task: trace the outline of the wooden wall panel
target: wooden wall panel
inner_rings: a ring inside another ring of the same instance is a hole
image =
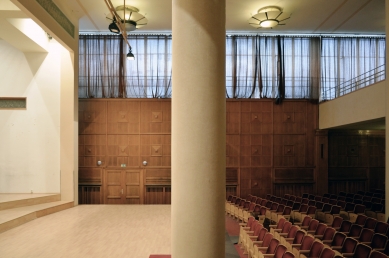
[[[341,191],[351,192],[364,191],[369,191],[376,188],[385,189],[383,184],[385,177],[385,135],[384,131],[376,131],[372,130],[366,131],[361,130],[357,131],[349,130],[333,130],[328,133],[329,149],[329,166],[328,170],[329,176],[329,192],[334,193]]]
[[[104,203],[170,203],[171,189],[171,100],[159,99],[101,99],[97,100],[80,100],[80,141],[79,146],[80,168],[101,168],[112,177],[116,171],[120,171],[121,184],[114,186],[108,176],[101,193],[104,197]],[[288,168],[313,170],[317,164],[315,160],[317,148],[315,135],[317,127],[317,104],[304,100],[286,100],[277,106],[272,99],[253,100],[249,99],[241,100],[232,99],[226,101],[226,194],[233,194],[245,197],[249,194],[264,196],[269,193],[281,193],[291,188],[290,183],[294,181],[301,185],[293,188],[297,192],[303,191],[316,192],[315,185],[306,186],[300,179],[298,175],[286,182],[275,181],[274,170]],[[123,171],[141,170],[142,186],[126,184],[126,177]],[[125,197],[120,194],[120,201],[117,191],[122,189],[126,192]],[[370,160],[380,162],[380,157],[372,156]],[[143,165],[143,161],[147,161],[147,165]],[[101,161],[101,165],[96,164]]]

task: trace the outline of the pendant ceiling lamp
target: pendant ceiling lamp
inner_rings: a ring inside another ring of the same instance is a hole
[[[128,6],[125,5],[125,0],[124,1],[124,5],[114,8],[113,4],[112,4],[111,0],[104,0],[112,16],[112,23],[107,27],[110,31],[116,34],[121,34],[124,40],[127,44],[129,48],[129,52],[127,55],[127,60],[135,60],[135,57],[132,52],[132,48],[127,38],[127,31],[132,31],[138,28],[147,24],[147,20],[144,16],[139,14],[137,8]],[[118,12],[122,12],[122,16],[119,15]]]
[[[257,14],[254,15],[248,20],[249,24],[255,28],[268,28],[272,29],[277,26],[280,25],[285,25],[284,21],[290,18],[290,15],[283,12],[280,7],[274,6],[267,6],[269,7],[265,7],[258,10]]]

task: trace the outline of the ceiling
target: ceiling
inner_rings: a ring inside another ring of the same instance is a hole
[[[256,1],[252,0],[226,0],[226,27],[227,33],[245,33],[296,34],[338,34],[385,35],[385,0],[260,0]],[[109,21],[106,17],[109,12],[104,0],[53,0],[61,8],[65,8],[80,20],[80,33],[109,33],[108,28]],[[125,4],[137,7],[140,11],[149,21],[147,25],[132,33],[170,33],[172,26],[172,0],[127,0]],[[285,21],[286,26],[278,26],[273,29],[256,29],[250,26],[247,21],[253,15],[257,13],[257,10],[266,6],[278,6],[282,8],[285,13],[290,13],[290,19]],[[124,0],[111,0],[114,6],[123,5]]]

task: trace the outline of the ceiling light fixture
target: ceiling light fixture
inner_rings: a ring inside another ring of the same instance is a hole
[[[127,60],[135,60],[135,57],[132,52],[132,50],[130,47],[129,52],[127,55]]]
[[[132,48],[128,41],[127,36],[126,27],[127,21],[123,21],[119,15],[118,14],[111,1],[112,0],[104,0],[113,18],[112,17],[112,22],[109,26],[109,30],[114,33],[119,34],[121,34],[124,40],[127,44],[129,48],[129,52],[127,55],[127,59],[130,60],[134,60],[135,58],[133,54],[132,53]],[[126,19],[126,9],[125,0],[124,0],[123,11],[123,17],[125,17]],[[128,13],[128,21],[132,21],[131,18],[133,13],[132,12]],[[136,28],[137,27],[136,23],[134,26],[133,22],[129,22],[127,23],[132,25],[129,25]],[[146,25],[147,23],[147,18],[146,20]],[[144,23],[143,25],[139,25],[141,26],[145,25]],[[139,9],[134,8],[137,10]]]
[[[120,21],[125,24],[124,25],[126,31],[128,32],[133,31],[137,29],[146,25],[147,25],[148,20],[143,15],[139,13],[139,9],[135,7],[127,5],[120,5],[122,6],[117,6],[115,9],[121,18]]]
[[[248,20],[249,24],[255,28],[271,28],[271,29],[278,25],[286,25],[281,23],[282,22],[290,18],[290,16],[282,11],[280,7],[274,6],[270,6],[259,9],[257,13]]]

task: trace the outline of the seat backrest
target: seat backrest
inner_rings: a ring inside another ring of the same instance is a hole
[[[256,213],[259,212],[262,206],[261,206],[258,204],[256,204],[253,211],[254,212]]]
[[[292,223],[288,221],[286,221],[283,226],[281,233],[288,233],[291,227],[292,227]]]
[[[251,202],[248,209],[249,211],[253,211],[256,205],[256,203],[255,202]]]
[[[319,257],[322,258],[332,258],[336,255],[335,254],[334,250],[330,249],[332,248],[324,247]]]
[[[325,203],[329,203],[330,201],[331,200],[327,197],[323,197],[321,201],[321,202]],[[336,201],[335,199],[334,201]]]
[[[335,229],[331,227],[327,227],[324,232],[323,235],[322,240],[332,240],[336,231]]]
[[[276,202],[280,204],[282,200],[282,198],[280,197],[276,197],[275,199],[275,203]]]
[[[322,209],[322,212],[329,212],[331,209],[332,205],[328,203],[324,204],[324,205]]]
[[[231,195],[230,194],[227,198],[227,201],[230,202],[232,200],[233,196]]]
[[[246,201],[243,206],[244,209],[249,209],[251,202],[250,201]]]
[[[299,228],[298,226],[294,225],[292,225],[286,237],[287,238],[293,238],[295,237],[297,232]]]
[[[290,215],[292,211],[292,208],[289,206],[285,206],[285,207],[282,214],[285,215]]]
[[[337,195],[331,194],[330,197],[330,199],[338,199],[338,196]]]
[[[362,214],[359,214],[357,217],[355,222],[354,223],[359,225],[364,226],[366,222],[367,216]]]
[[[339,196],[338,195],[337,200],[340,200],[345,201],[346,197],[344,196]]]
[[[253,234],[253,236],[258,236],[258,235],[260,231],[263,227],[264,226],[260,223],[256,223],[258,224],[254,227]]]
[[[316,201],[314,200],[309,200],[308,205],[309,206],[315,206],[316,205]]]
[[[307,211],[306,214],[315,214],[316,213],[316,209],[318,209],[314,206],[309,206]]]
[[[257,199],[255,203],[257,204],[261,204],[262,201],[266,199],[258,198]]]
[[[374,234],[375,234],[373,230],[371,229],[363,228],[361,232],[360,237],[357,239],[361,242],[371,242]]]
[[[356,247],[358,243],[359,242],[355,239],[350,237],[346,237],[346,238],[342,246],[341,253],[354,253]]]
[[[268,230],[264,227],[262,227],[259,232],[258,236],[257,237],[257,241],[263,241],[265,236],[268,232]]]
[[[255,217],[251,216],[248,218],[248,220],[246,226],[249,227],[251,227],[252,223],[255,221]]]
[[[272,201],[267,201],[267,202],[265,206],[266,208],[270,209],[273,203]]]
[[[354,237],[359,238],[360,235],[362,230],[362,226],[355,224],[353,224],[350,229],[348,236],[350,237]]]
[[[371,247],[374,249],[381,249],[385,248],[386,243],[388,239],[388,237],[379,233],[375,233],[373,236],[371,243]]]
[[[310,216],[305,216],[301,224],[301,226],[309,226],[310,223],[312,219]]]
[[[362,199],[363,197],[363,196],[359,194],[355,194],[353,198],[356,199]]]
[[[356,214],[360,214],[360,213],[364,214],[366,209],[366,207],[364,205],[360,204],[356,204],[354,209],[354,213]]]
[[[336,205],[340,206],[343,210],[344,209],[346,205],[346,202],[343,200],[337,200],[337,201]]]
[[[279,205],[278,203],[274,202],[273,202],[270,208],[270,210],[277,210],[277,209]]]
[[[295,202],[294,201],[292,208],[292,210],[299,210],[300,209],[301,203]]]
[[[296,196],[292,195],[289,197],[289,200],[294,201],[296,200]]]
[[[296,196],[295,201],[296,202],[297,202],[301,203],[302,201],[302,197],[300,197]]]
[[[342,246],[347,236],[344,233],[340,232],[336,232],[331,243],[331,246]]]
[[[323,235],[325,231],[328,226],[327,225],[323,223],[319,223],[315,231],[314,235]]]
[[[260,208],[259,214],[262,215],[266,215],[266,211],[267,211],[266,207],[262,206]]]
[[[267,247],[269,246],[270,242],[273,238],[273,234],[272,234],[268,232],[269,233],[266,233],[263,239],[262,246],[263,247]]]
[[[262,199],[260,203],[260,205],[266,207],[268,200],[266,199]]]
[[[295,256],[292,252],[286,251],[282,257],[283,258],[295,258]]]
[[[331,226],[335,228],[339,228],[341,225],[343,221],[343,218],[339,216],[335,216],[334,218]]]
[[[280,218],[277,224],[276,228],[278,229],[282,229],[284,224],[286,221],[287,220],[283,217],[281,218]]]
[[[387,258],[386,254],[382,253],[378,251],[373,250],[370,254],[369,258]]]
[[[317,195],[319,196],[315,196],[314,200],[317,201],[322,201],[322,198],[324,197]]]
[[[315,199],[315,195],[311,194],[309,194],[308,199],[313,200]]]
[[[388,223],[380,221],[378,221],[374,230],[375,233],[380,233],[386,235],[388,231],[389,225]]]
[[[337,205],[333,205],[331,209],[330,214],[340,214],[341,208],[341,207]]]
[[[319,221],[315,219],[312,219],[308,227],[308,231],[315,231],[317,228],[319,224]]]
[[[319,257],[324,247],[324,244],[322,242],[318,241],[314,241],[311,247],[308,257]]]
[[[306,204],[301,204],[299,210],[300,213],[305,213],[308,209],[308,205]]]
[[[339,196],[346,196],[346,193],[341,191],[341,192],[338,193]]]
[[[364,227],[367,228],[374,230],[376,226],[377,222],[378,221],[374,218],[369,217],[368,219],[367,217]]]
[[[285,205],[281,204],[279,204],[276,210],[276,212],[283,212],[285,207]]]
[[[257,225],[258,223],[259,225],[259,221],[256,220],[254,221],[253,222],[250,226],[250,231],[254,231],[254,230]]]
[[[279,245],[279,240],[275,238],[272,238],[266,251],[266,254],[274,254],[278,245]]]
[[[282,198],[280,205],[281,204],[286,205],[288,201],[288,199]]]
[[[338,201],[339,200],[331,199],[328,201],[330,202],[326,202],[333,205],[336,205]]]
[[[353,258],[368,258],[372,249],[371,247],[361,243],[358,243],[354,253]]]
[[[286,206],[293,207],[294,202],[292,200],[288,200],[286,204]]]
[[[311,247],[314,241],[314,237],[311,235],[307,235],[309,234],[305,235],[301,243],[300,250],[310,250]]]
[[[309,194],[307,193],[303,193],[301,197],[304,198],[308,198]]]
[[[339,232],[349,232],[350,229],[352,224],[351,222],[347,220],[343,220],[343,221],[340,227]]]
[[[375,212],[379,212],[383,211],[383,205],[380,203],[373,203],[371,209],[371,210]]]
[[[287,247],[285,245],[279,244],[278,245],[274,253],[274,258],[282,258],[282,257],[287,250]]]
[[[304,239],[304,237],[306,234],[306,232],[302,230],[299,229],[299,231],[298,229],[293,240],[293,244],[301,244],[303,239]]]
[[[302,198],[301,203],[304,204],[308,204],[309,200],[308,198]]]
[[[315,207],[316,205],[316,208],[321,210],[323,208],[324,204],[323,202],[319,201],[317,201]]]
[[[350,211],[354,211],[355,205],[355,204],[350,202],[346,202],[345,209],[344,207],[345,211],[349,212]]]

